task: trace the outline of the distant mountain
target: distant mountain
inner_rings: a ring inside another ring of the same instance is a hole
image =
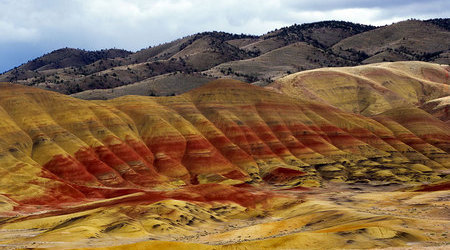
[[[60,49],[33,60],[5,73],[0,76],[0,81],[19,83],[25,85],[38,87],[89,99],[105,99],[130,94],[153,95],[169,95],[182,93],[217,78],[231,78],[263,86],[267,85],[282,77],[295,72],[324,67],[349,66],[388,61],[402,61],[417,60],[450,65],[450,44],[449,19],[432,19],[427,21],[410,20],[380,27],[337,21],[328,21],[290,26],[272,31],[260,36],[231,34],[223,32],[204,32],[178,39],[171,42],[143,49],[134,53],[122,50],[87,51],[75,49]]]
[[[18,69],[24,70],[39,71],[69,67],[79,67],[87,65],[100,60],[110,59],[119,57],[123,58],[133,53],[125,50],[117,49],[112,49],[96,51],[88,51],[79,49],[67,48],[62,48],[47,54],[21,65]]]
[[[383,61],[417,60],[424,61],[429,61],[449,64],[450,33],[448,29],[444,29],[440,26],[432,22],[426,22],[415,20],[410,20],[397,23],[362,33],[356,35],[342,40],[332,47],[334,53],[341,55],[350,59],[355,55],[355,51],[363,57],[368,57],[361,62],[365,63],[371,63]]]

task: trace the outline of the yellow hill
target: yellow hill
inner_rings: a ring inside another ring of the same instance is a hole
[[[371,115],[378,114],[393,108],[411,105],[417,106],[434,99],[450,95],[449,66],[420,62],[393,62],[391,63],[380,63],[354,67],[326,68],[300,72],[285,77],[278,80],[270,86],[280,92],[298,98],[319,101],[348,111],[365,115]]]

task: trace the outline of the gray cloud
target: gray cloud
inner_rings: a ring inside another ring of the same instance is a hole
[[[392,9],[397,10],[400,14],[405,6],[427,6],[438,9],[448,5],[448,1],[442,0],[378,0],[345,0],[347,1],[339,0],[315,1],[306,1],[282,0],[289,7],[304,10],[319,10],[324,11],[336,9],[357,8],[369,8]],[[419,8],[418,11],[422,11]]]
[[[0,72],[10,68],[42,54],[61,47],[71,47],[88,49],[117,48],[136,50],[168,41],[198,32],[217,30],[236,33],[261,34],[271,30],[292,24],[325,20],[344,20],[368,24],[382,25],[413,17],[423,19],[450,16],[450,3],[445,0],[412,1],[352,0],[305,1],[283,0],[249,1],[237,0],[219,1],[197,0],[88,0],[0,0]]]

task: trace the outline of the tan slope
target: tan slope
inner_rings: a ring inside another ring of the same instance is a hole
[[[349,111],[366,115],[374,115],[396,107],[408,105],[418,106],[432,99],[450,95],[449,82],[449,66],[420,62],[395,62],[393,63],[381,63],[355,67],[333,68],[324,68],[296,73],[280,79],[270,86],[280,92],[294,97],[319,101]]]
[[[363,63],[366,64],[376,63],[383,62],[389,62],[404,61],[413,60],[415,59],[411,56],[397,51],[391,50],[386,50],[388,51],[383,51],[372,56],[364,60]]]
[[[408,21],[404,21],[369,31],[344,39],[333,46],[332,50],[336,53],[345,55],[347,51],[351,50],[364,52],[370,57],[383,52],[389,49],[413,58],[419,59],[425,53],[440,53],[449,49],[450,33],[446,30],[438,26],[431,23],[413,20]],[[379,58],[379,63],[384,58]]]
[[[193,69],[198,70],[203,70],[208,69],[217,65],[224,62],[235,60],[239,60],[249,58],[249,56],[246,52],[239,49],[227,43],[222,39],[217,37],[211,36],[205,36],[195,40],[184,48],[172,56],[171,58],[176,59],[182,59],[187,65]]]
[[[314,23],[297,25],[297,24],[272,31],[260,37],[249,39],[232,40],[227,42],[247,51],[254,51],[263,54],[296,42],[305,42],[318,48],[324,49],[329,47],[343,39],[362,32],[376,28],[374,26],[370,26],[340,21],[325,21]]]
[[[180,50],[180,46],[185,43],[194,38],[192,36],[189,36],[182,38],[166,43],[156,46],[140,50],[133,54],[128,57],[132,61],[142,62],[155,60],[156,59],[165,59],[169,58]]]
[[[329,65],[343,65],[347,62],[339,57],[333,56],[322,50],[302,42],[298,42],[273,50],[255,58],[224,63],[204,72],[205,74],[217,77],[239,78],[245,81],[260,85],[265,85],[274,80],[291,73],[306,69],[321,67]]]
[[[161,96],[165,96],[183,93],[200,86],[214,79],[210,77],[197,73],[198,74],[174,73],[166,74],[148,78],[138,82],[130,84],[109,89],[98,89],[88,90],[70,95],[77,98],[89,100],[95,100],[110,99],[122,96],[129,95]]]
[[[252,43],[246,44],[245,45],[239,48],[249,51],[258,51],[262,54],[266,53],[273,50],[283,47],[287,45],[287,42],[281,38],[276,37],[272,37],[272,38],[254,40]]]

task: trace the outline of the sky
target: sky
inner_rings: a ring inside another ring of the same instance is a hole
[[[365,24],[383,25],[411,18],[419,19],[442,18],[450,17],[450,0],[330,0],[325,1],[317,0],[228,0],[224,1],[204,0],[0,0],[0,73],[59,48],[67,47],[94,50],[109,48],[117,48],[135,51],[199,32],[208,31],[220,31],[259,35],[275,29],[291,25],[328,20],[342,20]]]

